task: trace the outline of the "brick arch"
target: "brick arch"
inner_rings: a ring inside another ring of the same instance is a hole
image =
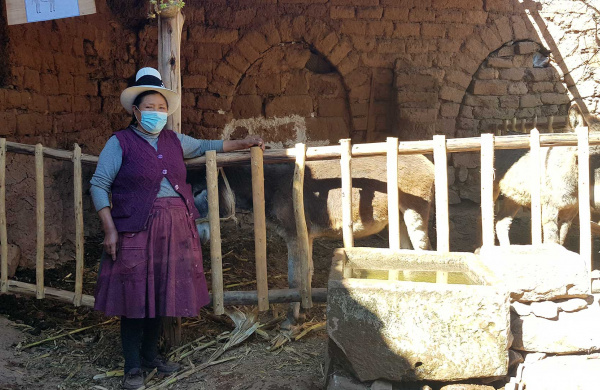
[[[349,96],[351,96],[354,86],[347,82],[346,76],[358,68],[358,55],[352,52],[353,46],[348,38],[341,38],[336,31],[322,21],[299,16],[285,18],[263,24],[259,27],[248,32],[234,44],[217,66],[213,74],[213,79],[209,84],[207,90],[212,93],[228,98],[233,96],[238,85],[247,70],[270,49],[282,43],[303,42],[311,46],[332,64],[341,76]]]
[[[439,94],[439,102],[438,123],[454,127],[454,122],[458,115],[459,105],[462,101],[475,73],[490,54],[509,42],[523,40],[531,40],[543,46],[543,44],[526,16],[512,15],[499,17],[479,29],[469,36],[461,46],[460,52],[456,53],[451,60],[451,65],[445,73],[442,85]]]

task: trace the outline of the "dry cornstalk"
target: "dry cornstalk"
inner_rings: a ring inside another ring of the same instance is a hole
[[[35,346],[40,345],[44,343],[72,335],[93,328],[100,326],[106,325],[112,323],[116,321],[116,317],[106,321],[99,324],[94,325],[74,330],[67,333],[62,334],[44,339],[30,344],[28,344],[17,349],[23,350]]]

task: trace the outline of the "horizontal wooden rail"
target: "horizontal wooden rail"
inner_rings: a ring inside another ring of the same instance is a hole
[[[480,137],[447,139],[447,153],[462,152],[475,152],[480,150],[481,144]],[[577,135],[573,133],[540,134],[540,146],[544,147],[557,146],[577,146]],[[334,159],[339,159],[341,155],[339,145],[308,147],[306,151],[306,161]],[[495,149],[529,149],[529,135],[508,135],[495,137]],[[433,152],[433,140],[424,141],[400,141],[399,146],[399,154],[428,154]],[[365,157],[379,155],[386,155],[387,149],[385,141],[380,143],[360,144],[352,145],[352,157]],[[288,149],[273,149],[264,151],[264,164],[276,163],[294,162],[296,157],[295,148]],[[217,153],[217,166],[238,165],[248,164],[250,160],[250,152]],[[73,161],[73,151],[43,147],[43,155],[59,160]],[[25,144],[6,141],[7,152],[34,155],[35,151],[35,145]],[[185,160],[187,168],[196,168],[204,166],[206,162],[206,156]],[[82,163],[94,165],[98,163],[98,156],[82,154],[81,159]],[[589,145],[600,145],[600,133],[590,133],[589,140]]]
[[[255,305],[258,299],[258,295],[257,291],[225,291],[223,297],[225,306],[232,305]],[[270,303],[278,303],[301,302],[302,298],[299,289],[273,289],[268,291],[268,299]],[[36,285],[18,281],[8,280],[8,293],[36,296]],[[47,298],[52,298],[56,300],[72,304],[76,293],[68,291],[47,287],[45,287],[45,294]],[[326,302],[327,296],[327,288],[314,288],[311,292],[313,302]],[[93,307],[95,301],[94,296],[82,294],[81,306]],[[211,306],[212,304],[212,293],[211,295]]]

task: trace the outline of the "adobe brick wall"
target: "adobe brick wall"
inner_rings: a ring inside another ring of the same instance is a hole
[[[430,139],[433,134],[445,134],[450,137],[476,135],[512,115],[525,118],[552,112],[566,122],[566,110],[572,105],[595,129],[600,108],[600,94],[597,73],[599,55],[594,20],[598,13],[580,1],[450,0],[199,0],[186,5],[182,47],[183,133],[209,138],[240,136],[250,132],[261,134],[275,146],[287,146],[299,140],[314,144],[336,143],[340,137],[351,137],[354,142],[383,139],[391,134],[402,139]],[[133,10],[116,0],[97,0],[97,15],[0,28],[0,54],[8,53],[9,73],[0,89],[0,135],[16,141],[65,148],[78,141],[86,153],[98,154],[111,132],[126,125],[129,119],[120,106],[117,96],[140,66],[156,66],[157,31],[155,22],[143,21],[144,10]],[[550,70],[532,69],[519,61],[530,58],[516,47],[551,50]],[[20,156],[9,179],[10,196],[19,196],[17,183],[29,183],[28,158]],[[449,161],[460,182],[474,176],[463,170],[477,170],[478,162],[470,156],[455,156]],[[72,227],[61,208],[45,220],[66,220],[59,228],[67,238]],[[58,163],[48,167],[49,180],[71,168]],[[9,230],[22,222],[18,213],[9,219]],[[29,244],[12,233],[8,240],[24,246]],[[14,210],[26,210],[26,203],[14,204]],[[69,190],[61,190],[61,199],[69,199]],[[464,189],[458,199],[472,199]],[[88,223],[95,224],[90,206]],[[24,249],[24,257],[30,258],[31,251]]]

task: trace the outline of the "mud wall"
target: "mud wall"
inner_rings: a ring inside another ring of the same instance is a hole
[[[332,143],[349,136],[355,142],[376,141],[392,135],[404,139],[430,139],[434,133],[455,137],[473,136],[491,129],[514,116],[532,123],[535,115],[542,126],[547,115],[553,115],[556,128],[566,128],[571,113],[573,123],[585,121],[597,129],[600,95],[598,80],[599,50],[597,26],[600,14],[588,1],[424,0],[215,0],[188,2],[182,42],[183,133],[206,138],[240,137],[248,133],[260,134],[275,147],[289,146],[299,141],[315,145]],[[98,154],[111,132],[127,125],[129,119],[120,106],[118,96],[140,66],[156,66],[157,44],[156,22],[144,19],[146,1],[97,0],[97,15],[15,26],[0,27],[0,59],[8,64],[0,78],[0,135],[15,141],[69,149],[77,141],[86,153]],[[11,211],[9,218],[9,241],[22,247],[24,265],[32,263],[34,242],[30,236],[33,213],[30,196],[33,188],[29,157],[17,156],[10,162],[8,180]],[[48,245],[63,246],[71,237],[69,164],[48,163],[48,185],[46,222],[57,224],[47,232]],[[478,164],[476,156],[467,155],[450,158],[452,201],[478,200],[473,191],[477,188]],[[86,234],[98,233],[97,220],[87,198]],[[542,67],[533,66],[536,53],[550,58]]]

